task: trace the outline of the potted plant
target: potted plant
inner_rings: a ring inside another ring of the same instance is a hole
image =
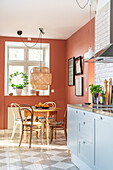
[[[16,93],[17,95],[21,95],[22,91],[22,89],[23,89],[29,84],[28,77],[25,73],[16,71],[15,73],[9,75],[9,82],[12,88],[15,89],[16,89]]]
[[[90,90],[90,91],[92,94],[92,100],[94,104],[98,104],[97,99],[98,99],[98,95],[100,92],[101,85],[95,85],[91,84],[90,86],[89,84]]]

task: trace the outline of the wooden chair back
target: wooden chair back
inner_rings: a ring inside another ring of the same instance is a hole
[[[67,110],[66,108],[64,115],[63,121],[64,123],[65,128],[66,126],[66,124],[67,120],[66,122],[67,118]]]
[[[14,120],[15,122],[19,117],[20,119],[19,110],[19,106],[20,108],[19,104],[15,103],[11,103],[11,109],[13,114]]]
[[[43,103],[46,104],[53,108],[56,108],[56,103],[54,102],[47,102]]]
[[[33,108],[29,105],[25,104],[21,104],[19,108],[20,117],[23,124],[24,118],[22,112],[23,111],[28,111],[29,112],[31,116],[30,115],[31,126],[33,123]]]

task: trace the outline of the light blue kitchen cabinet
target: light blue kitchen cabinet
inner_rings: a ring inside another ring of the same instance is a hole
[[[112,117],[97,115],[95,118],[95,160],[94,165],[95,163],[95,168],[93,169],[98,170],[113,170],[113,119]]]
[[[83,111],[79,111],[78,114],[78,157],[92,168],[94,163],[94,117],[92,113],[90,112]]]
[[[85,138],[78,137],[78,149],[79,147],[78,152],[78,157],[83,161],[90,167],[92,168],[93,167],[94,159],[94,147],[93,143],[91,143],[84,139]]]
[[[78,132],[77,127],[77,115],[78,111],[76,109],[69,107],[67,109],[67,120],[68,118],[67,125],[67,138],[68,136],[67,141],[68,149],[76,155],[77,155],[77,130]]]
[[[68,148],[71,152],[71,159],[74,164],[81,170],[113,170],[113,118],[111,114],[111,116],[107,116],[108,112],[107,114],[102,112],[95,113],[96,111],[97,110],[93,110],[92,112],[81,110],[83,109],[72,108],[74,107],[68,107],[68,118],[67,122],[68,126],[67,128],[68,134]],[[104,114],[106,115],[101,115]]]

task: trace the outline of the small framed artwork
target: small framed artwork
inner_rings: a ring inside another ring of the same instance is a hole
[[[75,59],[75,75],[78,75],[83,74],[83,64],[82,57],[80,56],[76,58]]]
[[[76,78],[75,79],[75,96],[83,96],[83,77],[78,77]]]
[[[73,58],[68,59],[68,86],[71,86],[75,85],[75,57],[71,57]]]

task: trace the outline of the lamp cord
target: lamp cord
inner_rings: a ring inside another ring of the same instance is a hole
[[[29,46],[26,44],[21,36],[22,35],[19,35],[21,40],[26,47],[31,48],[35,47],[36,45],[42,37],[42,34],[46,34],[44,33],[42,28],[39,28],[40,34],[39,35],[39,39],[38,37],[36,42],[34,42],[36,43],[31,46]]]
[[[83,9],[88,5],[89,1],[90,0],[87,0],[86,4],[82,7],[79,3],[78,0],[76,0],[77,3],[80,8]]]
[[[20,34],[20,38],[22,42],[23,42],[26,47],[31,48],[35,47],[39,40],[39,38],[37,39],[36,43],[31,46],[29,46],[26,44]],[[41,33],[42,32],[40,32],[39,37]]]
[[[90,5],[90,49],[91,47],[91,3]]]
[[[41,57],[42,45],[42,33],[40,32],[41,33],[40,36],[40,69],[42,66],[41,61]]]

